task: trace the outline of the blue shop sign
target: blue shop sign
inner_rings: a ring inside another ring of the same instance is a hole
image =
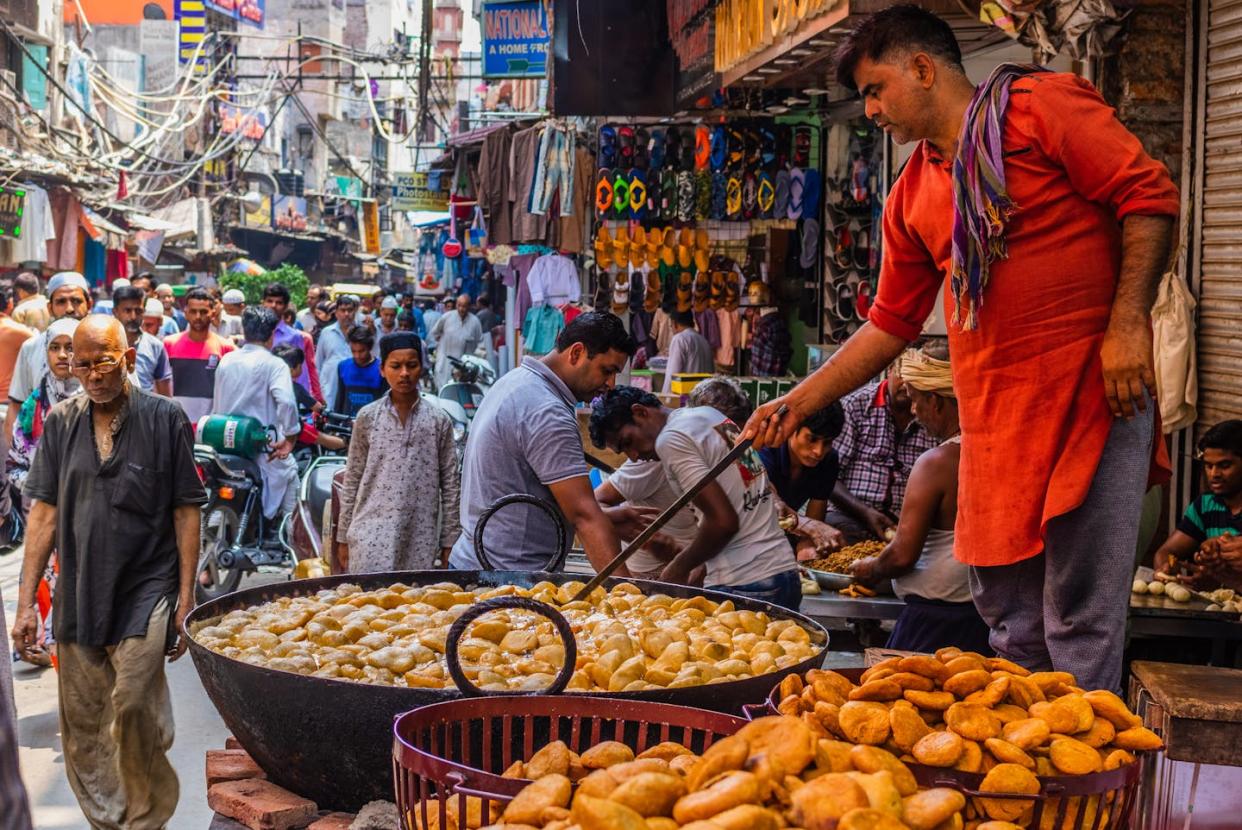
[[[514,2],[487,2],[483,7],[482,34],[483,58],[483,77],[488,78],[546,78],[550,36],[545,8],[542,0],[518,0]]]

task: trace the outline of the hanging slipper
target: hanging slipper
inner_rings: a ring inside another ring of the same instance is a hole
[[[683,312],[692,310],[693,282],[694,278],[692,273],[688,271],[682,271],[679,276],[676,300],[676,311]]]
[[[615,128],[606,125],[600,129],[599,138],[599,163],[601,168],[611,168],[617,165],[617,137]]]
[[[602,168],[599,172],[596,188],[596,212],[601,217],[606,217],[612,208],[613,196],[612,174],[610,169]]]
[[[707,220],[710,216],[711,200],[711,172],[707,170],[700,170],[695,173],[695,219],[699,221]]]
[[[767,171],[761,171],[758,177],[757,192],[758,216],[765,219],[771,218],[775,199],[775,189],[772,177]]]
[[[727,169],[734,171],[739,171],[743,164],[744,158],[744,141],[742,133],[740,129],[733,127],[726,129],[727,139]]]
[[[664,243],[660,250],[659,257],[662,266],[666,266],[672,268],[676,268],[677,258],[676,251],[667,234]]]
[[[691,247],[678,243],[676,251],[677,256],[676,262],[680,270],[685,271],[690,270],[693,264],[693,252]]]
[[[724,170],[727,160],[727,139],[725,130],[723,126],[717,126],[712,130],[711,139],[710,164],[712,171],[720,172]]]
[[[839,269],[849,269],[853,263],[853,222],[836,229],[836,245],[834,251],[834,261]]]
[[[646,260],[648,267],[653,268],[658,267],[660,260],[660,253],[662,248],[664,231],[660,228],[652,228],[647,230],[647,253]]]
[[[613,262],[619,267],[625,267],[628,265],[630,253],[630,243],[628,237],[622,230],[618,229],[613,239],[612,254]]]
[[[676,309],[680,270],[673,264],[662,264],[659,270],[661,285],[661,297],[660,306],[667,314]]]
[[[630,171],[629,190],[629,215],[631,219],[640,220],[646,217],[647,209],[648,193],[646,185],[646,172],[637,168]]]
[[[659,217],[664,220],[672,220],[676,218],[677,198],[677,172],[671,167],[666,167],[662,170],[660,178]]]
[[[757,195],[758,187],[757,180],[754,174],[748,170],[744,175],[742,181],[742,214],[745,219],[750,220],[755,218],[758,213],[758,204]]]
[[[775,174],[774,197],[772,214],[774,218],[780,219],[785,218],[788,210],[790,183],[790,175],[787,169],[782,168]]]
[[[818,170],[811,168],[804,171],[803,207],[801,217],[795,218],[811,219],[817,217],[820,203],[822,178]]]
[[[647,250],[647,235],[643,226],[635,222],[631,222],[629,227],[630,253],[630,260],[632,267],[640,267],[645,263]]]
[[[666,134],[664,130],[658,129],[652,129],[649,145],[649,168],[652,170],[658,170],[664,167],[666,155]]]
[[[862,229],[855,236],[855,240],[852,255],[853,266],[861,271],[870,271],[872,266],[871,259],[871,248],[869,240],[869,231],[866,229]]]
[[[803,207],[803,201],[805,178],[805,172],[800,168],[795,167],[790,171],[789,202],[786,214],[787,218],[792,219],[801,218]]]
[[[710,218],[714,220],[725,220],[727,213],[727,177],[725,173],[718,171],[712,174],[712,198],[710,214]]]
[[[705,271],[700,271],[696,273],[693,290],[692,308],[695,313],[702,313],[707,311],[710,302],[711,284],[710,274]]]
[[[727,276],[726,272],[716,270],[711,272],[711,287],[710,292],[709,307],[714,310],[718,310],[724,307],[726,299],[726,282]]]
[[[696,171],[702,171],[708,168],[711,156],[711,145],[710,130],[706,125],[700,124],[695,129],[695,141],[694,166]]]
[[[736,220],[741,218],[742,202],[742,184],[738,175],[734,174],[729,174],[726,184],[726,215],[729,220]]]
[[[678,232],[677,241],[679,245],[692,251],[694,247],[694,230],[688,226],[681,228]]]
[[[738,310],[740,302],[740,290],[736,274],[730,272],[726,275],[725,290],[725,299],[724,308],[730,312],[734,312]]]
[[[820,227],[818,220],[812,218],[803,220],[801,232],[801,245],[799,261],[799,266],[809,272],[813,272],[819,257]]]
[[[688,222],[693,220],[695,209],[695,187],[693,173],[683,170],[677,174],[677,219],[682,222]]]
[[[696,272],[705,272],[709,270],[710,259],[706,250],[695,248],[692,255]]]
[[[617,130],[618,142],[618,165],[628,168],[633,166],[634,162],[635,136],[634,128],[630,126],[622,126]]]
[[[619,315],[629,311],[630,277],[628,270],[623,268],[616,274],[613,287],[612,312]]]
[[[773,164],[776,159],[776,134],[771,128],[765,126],[760,129],[760,154],[761,162],[765,167]]]
[[[630,274],[630,289],[628,310],[634,315],[644,310],[646,291],[647,272],[645,268],[632,268]]]
[[[760,136],[759,131],[751,125],[743,130],[744,164],[756,172],[761,162]]]
[[[630,193],[629,176],[619,171],[614,175],[613,186],[613,206],[615,217],[622,218],[628,216],[630,205],[629,191]]]
[[[694,235],[693,245],[696,250],[705,254],[710,251],[711,245],[711,239],[706,229],[702,228],[695,228]]]
[[[613,242],[606,226],[601,224],[593,243],[596,265],[603,270],[611,266],[613,262]]]
[[[650,135],[646,128],[638,127],[634,133],[635,139],[634,143],[633,160],[633,166],[641,170],[647,170],[649,167],[649,151]]]
[[[680,171],[691,172],[695,171],[696,147],[696,137],[695,132],[692,128],[688,128],[681,131],[681,148],[678,166]]]
[[[869,312],[872,305],[872,288],[869,281],[863,281],[859,283],[856,293],[855,310],[857,319],[861,322],[866,322],[869,318]]]
[[[660,306],[662,286],[660,272],[656,267],[648,270],[646,277],[646,289],[643,299],[643,310],[649,313],[655,312]]]

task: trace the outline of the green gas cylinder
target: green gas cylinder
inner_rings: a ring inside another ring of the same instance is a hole
[[[262,453],[267,452],[271,441],[271,432],[258,420],[250,416],[223,414],[204,415],[197,423],[195,437],[197,443],[208,445],[218,452],[253,459]]]

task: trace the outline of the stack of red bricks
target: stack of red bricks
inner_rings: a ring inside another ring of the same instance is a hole
[[[218,814],[210,830],[303,830],[348,830],[355,817],[351,814],[321,812],[315,802],[295,794],[267,780],[266,774],[233,738],[229,738],[224,750],[209,750],[206,754],[206,775],[208,791],[208,805]]]

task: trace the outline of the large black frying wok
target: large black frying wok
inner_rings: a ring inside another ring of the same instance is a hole
[[[554,519],[557,546],[544,571],[438,570],[341,575],[261,586],[236,592],[197,606],[186,619],[183,633],[205,690],[234,736],[274,782],[325,807],[354,810],[371,799],[392,800],[392,725],[396,716],[417,707],[461,697],[456,689],[439,690],[390,687],[315,677],[263,668],[220,655],[197,643],[188,633],[196,624],[282,597],[304,596],[348,582],[370,591],[398,583],[415,586],[452,581],[466,588],[512,585],[528,588],[543,580],[557,584],[583,580],[578,575],[559,572],[568,552],[567,529],[549,504],[529,495],[517,494],[501,498],[481,514],[475,533],[476,555],[484,568],[491,568],[482,544],[483,527],[497,510],[519,502],[537,507]],[[811,619],[764,602],[700,588],[630,579],[648,595],[661,593],[677,598],[704,596],[717,601],[731,600],[739,610],[763,611],[774,619],[795,619],[822,649],[802,663],[761,676],[703,686],[593,695],[685,705],[739,715],[744,704],[762,704],[773,687],[787,674],[818,667],[828,646],[828,632]],[[570,673],[562,672],[554,685],[562,689]],[[603,583],[607,588],[626,580],[613,578]]]
[[[354,809],[373,799],[392,800],[392,723],[396,716],[417,707],[460,697],[456,691],[388,687],[343,680],[317,678],[259,667],[217,654],[189,638],[189,649],[204,687],[230,731],[275,783],[316,801],[322,808]],[[197,607],[186,619],[187,628],[237,609],[244,609],[282,597],[308,595],[350,581],[369,591],[398,583],[423,586],[450,580],[466,587],[513,585],[528,587],[545,580],[558,584],[582,580],[573,574],[518,571],[444,571],[440,570],[333,576],[257,587],[230,594]],[[741,680],[696,687],[618,693],[607,696],[685,705],[738,714],[745,703],[762,703],[771,689],[787,674],[819,667],[823,652],[781,671]],[[677,598],[703,595],[717,601],[732,600],[738,608],[765,612],[775,619],[795,619],[826,649],[828,632],[808,618],[771,605],[723,593],[677,585],[631,580],[648,594],[663,593]],[[608,587],[624,580],[609,579]]]

